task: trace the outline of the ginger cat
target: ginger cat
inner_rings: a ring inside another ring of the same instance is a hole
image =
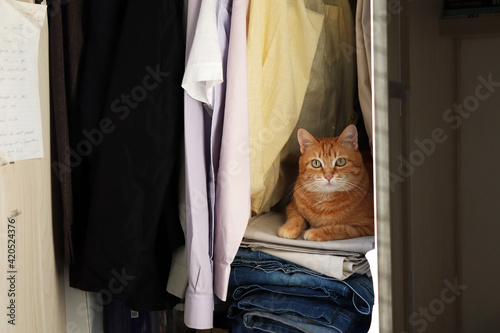
[[[279,237],[296,239],[308,224],[311,228],[304,233],[304,239],[312,241],[324,241],[360,237],[374,234],[374,217],[371,157],[369,151],[364,158],[358,149],[358,134],[355,125],[349,125],[340,136],[332,138],[316,138],[303,129],[298,129],[297,133],[301,154],[299,161],[299,174],[294,186],[293,201],[286,207],[287,219],[285,224],[279,228]]]

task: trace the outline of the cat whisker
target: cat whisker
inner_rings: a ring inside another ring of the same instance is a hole
[[[350,194],[352,192],[356,198],[357,199],[359,200],[363,198],[368,192],[368,191],[353,183],[349,181],[346,181],[346,185],[350,186],[349,187],[345,186],[344,189],[346,192]]]
[[[350,200],[351,199],[352,201],[351,192],[352,191],[348,190],[346,191],[349,196]]]
[[[288,187],[287,192],[287,193],[284,199],[287,201],[291,200],[293,197],[293,193],[295,186],[297,182],[298,181],[295,181]]]
[[[360,195],[359,191],[351,190],[349,190],[349,194],[350,193],[352,192],[354,196],[357,200],[359,200],[363,198],[363,195]]]
[[[299,186],[295,188],[295,192],[302,194],[306,192],[308,192],[312,189],[316,187],[317,186],[313,183],[301,183],[300,186]]]
[[[362,192],[366,195],[368,193],[367,190],[362,188],[356,184],[350,181],[347,180],[345,181],[346,185],[352,186],[347,190],[352,190],[356,191],[358,190]]]

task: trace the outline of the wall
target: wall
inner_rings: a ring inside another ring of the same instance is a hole
[[[408,14],[409,74],[410,93],[408,107],[405,111],[406,148],[399,160],[399,174],[404,176],[407,193],[407,214],[401,223],[405,223],[407,284],[407,307],[403,326],[396,332],[457,332],[458,303],[440,301],[447,284],[457,278],[455,207],[455,133],[443,119],[443,115],[454,103],[454,43],[453,39],[440,36],[439,25],[442,9],[442,1],[428,0],[406,2]]]
[[[500,305],[496,296],[500,294],[498,255],[500,228],[500,212],[499,208],[500,188],[500,174],[498,170],[500,163],[499,147],[500,139],[500,68],[498,64],[500,57],[500,38],[465,39],[460,41],[459,86],[459,95],[458,102],[463,105],[461,117],[455,119],[454,123],[459,133],[458,158],[459,164],[459,199],[458,204],[459,214],[458,218],[459,234],[459,265],[462,285],[466,286],[460,298],[463,333],[477,333],[498,332],[498,319],[500,315]]]
[[[442,1],[403,1],[408,14],[408,54],[402,48],[402,57],[408,57],[408,80],[410,88],[408,107],[403,110],[402,130],[405,138],[401,156],[391,156],[399,159],[398,175],[403,175],[407,204],[399,222],[404,225],[403,246],[406,276],[404,324],[396,327],[394,332],[444,332],[485,333],[498,331],[496,322],[500,311],[500,306],[493,296],[500,294],[496,279],[500,274],[496,252],[500,230],[497,202],[500,195],[500,177],[495,167],[500,166],[500,162],[495,145],[500,143],[500,135],[498,130],[500,97],[500,70],[497,64],[500,54],[500,38],[485,38],[484,34],[472,36],[466,28],[470,22],[463,22],[440,29]],[[467,33],[467,40],[452,31],[456,28]],[[483,84],[479,77],[488,80],[489,75],[494,84]]]

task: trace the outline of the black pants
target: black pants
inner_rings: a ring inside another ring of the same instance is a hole
[[[184,67],[184,39],[182,29],[182,1],[151,0],[105,1],[88,0],[83,20],[84,42],[77,98],[77,107],[69,112],[74,213],[72,228],[73,258],[70,268],[70,285],[83,290],[101,292],[104,305],[114,296],[125,301],[128,307],[140,311],[164,310],[166,303],[166,287],[172,252],[185,241],[178,217],[178,175],[183,133],[183,94],[181,83]]]

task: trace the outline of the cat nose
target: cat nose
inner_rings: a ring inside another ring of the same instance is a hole
[[[326,174],[324,177],[329,181],[333,178],[333,175],[329,174]]]

